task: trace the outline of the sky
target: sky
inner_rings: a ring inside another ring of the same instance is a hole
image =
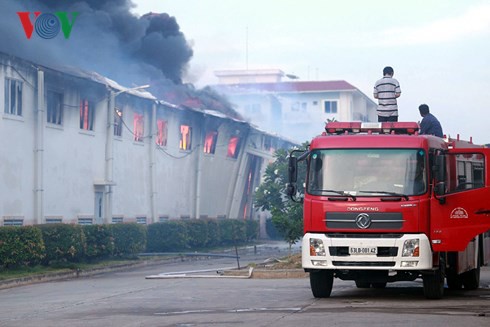
[[[183,80],[201,87],[219,82],[214,75],[215,70],[272,68],[296,75],[302,80],[345,80],[374,100],[372,93],[374,82],[381,77],[383,67],[392,65],[403,92],[399,100],[399,121],[420,121],[418,106],[423,103],[428,104],[432,113],[440,120],[445,134],[467,140],[471,137],[475,143],[490,143],[490,1],[468,0],[463,1],[449,0],[373,1],[353,0],[332,1],[328,0],[254,0],[240,1],[218,0],[134,0],[133,13],[139,16],[149,12],[166,13],[175,18],[194,52]]]

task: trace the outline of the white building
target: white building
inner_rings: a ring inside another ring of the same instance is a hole
[[[266,130],[287,136],[296,141],[301,143],[308,140],[324,131],[324,125],[327,120],[348,121],[377,121],[376,103],[354,86],[344,80],[334,81],[282,81],[282,77],[297,78],[293,76],[285,75],[281,70],[234,70],[214,72],[219,79],[219,84],[212,87],[226,96],[237,106],[236,110],[253,123]]]
[[[271,160],[274,148],[290,147],[292,143],[254,128],[237,116],[231,116],[210,108],[193,108],[167,103],[140,89],[127,89],[100,75],[71,69],[53,69],[0,53],[0,219],[0,225],[24,225],[57,222],[82,224],[124,222],[152,223],[172,219],[199,218],[228,218],[253,219],[253,193],[267,162]]]

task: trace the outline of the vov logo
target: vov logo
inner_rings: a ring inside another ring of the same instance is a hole
[[[69,16],[67,12],[44,13],[38,12],[33,12],[34,23],[31,19],[31,12],[17,12],[26,35],[27,39],[31,39],[34,29],[39,37],[46,39],[51,39],[57,36],[62,29],[65,38],[69,39],[75,21],[79,14],[78,12],[71,12],[71,22],[68,16]]]

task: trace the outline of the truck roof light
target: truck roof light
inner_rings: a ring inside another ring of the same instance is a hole
[[[361,122],[328,122],[325,127],[326,132],[330,134],[342,134],[347,132],[348,133],[359,133],[361,128]]]
[[[328,122],[325,127],[326,134],[337,134],[360,133],[364,133],[371,134],[375,133],[380,134],[408,134],[412,135],[417,133],[419,129],[418,123],[414,122],[382,122],[384,123],[374,122]]]

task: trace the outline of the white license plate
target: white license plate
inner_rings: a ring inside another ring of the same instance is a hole
[[[377,253],[377,247],[350,247],[349,250],[350,255],[376,255]]]

